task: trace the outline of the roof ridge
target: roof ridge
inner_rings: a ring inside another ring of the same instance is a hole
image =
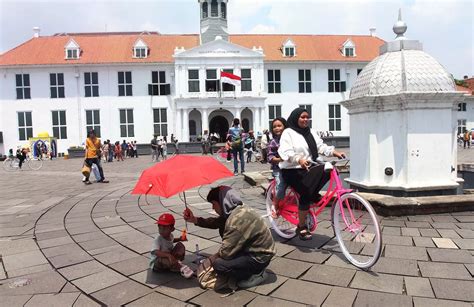
[[[17,49],[31,41],[31,40],[36,39],[35,37],[31,37],[31,38],[20,44],[16,46],[11,49],[4,52],[0,54],[1,56],[2,57],[3,57],[16,49]]]

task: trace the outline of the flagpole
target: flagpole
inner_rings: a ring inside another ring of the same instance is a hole
[[[218,84],[219,88],[219,99],[223,98],[222,97],[222,89],[221,76],[222,68],[220,71],[219,82],[219,86]]]

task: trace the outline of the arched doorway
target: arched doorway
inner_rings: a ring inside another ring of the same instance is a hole
[[[219,136],[220,137],[218,141],[220,142],[224,142],[226,136],[229,129],[229,124],[226,118],[222,116],[218,115],[211,119],[209,126],[210,132],[211,134],[217,132]]]
[[[248,108],[244,108],[246,109],[242,110],[241,115],[242,128],[243,128],[245,132],[248,132],[250,130],[255,130],[254,124],[253,121],[253,115],[252,111]]]

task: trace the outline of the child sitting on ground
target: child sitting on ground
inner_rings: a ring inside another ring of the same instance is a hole
[[[150,265],[154,272],[169,270],[175,272],[181,272],[182,277],[189,278],[193,275],[193,271],[187,266],[181,263],[185,255],[185,248],[181,241],[187,241],[184,233],[181,238],[174,238],[173,234],[175,222],[174,216],[168,213],[164,213],[159,217],[157,221],[159,233],[155,239],[154,239],[151,251],[151,258]]]

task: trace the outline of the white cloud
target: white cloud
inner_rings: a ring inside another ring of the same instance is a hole
[[[261,24],[258,24],[249,31],[248,32],[248,33],[255,34],[272,34],[276,33],[276,31],[275,27]]]

